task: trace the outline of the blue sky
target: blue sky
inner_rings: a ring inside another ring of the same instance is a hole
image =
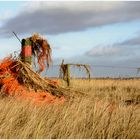
[[[140,1],[134,2],[123,1],[115,2],[97,2],[93,1],[89,2],[83,2],[79,1],[75,2],[67,2],[65,1],[61,2],[37,1],[39,2],[27,1],[29,2],[21,1],[8,1],[4,2],[0,1],[0,40],[1,44],[0,59],[6,57],[9,53],[13,53],[15,51],[20,51],[20,44],[17,40],[12,33],[12,31],[15,31],[21,39],[30,36],[35,32],[38,32],[47,39],[50,44],[52,48],[53,56],[54,63],[61,63],[61,60],[64,59],[68,62],[85,63],[94,64],[117,65],[122,65],[139,67],[140,51],[140,43],[139,39],[140,33]]]
[[[136,36],[137,36],[136,33],[139,29],[140,21],[133,21],[135,22],[127,23],[116,24],[109,26],[105,26],[97,28],[92,28],[85,30],[87,31],[75,32],[67,33],[55,36],[56,37],[50,36],[49,35],[50,42],[55,45],[58,43],[58,46],[64,46],[61,48],[65,53],[63,54],[58,48],[56,55],[57,56],[61,57],[62,54],[65,57],[73,56],[77,55],[81,55],[85,53],[87,51],[91,49],[95,46],[102,45],[102,46],[107,45],[112,45],[116,43],[120,43],[124,41],[132,38]],[[132,27],[134,28],[129,28]],[[54,43],[57,42],[56,44]]]

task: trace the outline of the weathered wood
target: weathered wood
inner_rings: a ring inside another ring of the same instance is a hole
[[[70,70],[70,66],[75,66],[81,68],[83,67],[86,71],[87,76],[88,74],[88,78],[90,81],[90,66],[86,64],[64,64],[64,60],[62,60],[62,62],[60,66],[60,78],[64,78],[62,79],[67,82],[67,86],[70,86],[70,81],[71,77],[70,73],[71,74]]]

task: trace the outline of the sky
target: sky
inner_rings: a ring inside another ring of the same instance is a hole
[[[15,51],[20,52],[21,46],[19,41],[15,37],[12,32],[15,31],[20,39],[25,38],[31,36],[35,32],[37,32],[47,39],[52,49],[53,64],[60,64],[63,58],[68,63],[84,63],[93,65],[118,66],[140,67],[139,61],[140,59],[140,2],[138,1],[135,2],[131,1],[0,1],[0,40],[1,44],[0,59],[2,59],[11,53],[14,53]],[[103,69],[97,70],[99,74],[103,74],[105,70]],[[126,70],[119,70],[125,75]],[[115,75],[115,71],[110,71],[107,73],[111,73]],[[127,71],[127,72],[133,75],[135,73]]]

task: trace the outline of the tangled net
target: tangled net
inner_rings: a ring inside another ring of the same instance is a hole
[[[47,40],[42,37],[37,33],[34,33],[31,37],[27,38],[26,37],[26,41],[28,41],[32,42],[32,52],[33,56],[37,58],[38,62],[37,65],[38,63],[39,68],[38,73],[42,72],[45,68],[50,66],[52,62],[51,53],[52,51],[50,46]]]
[[[0,91],[1,95],[4,95],[13,96],[17,98],[26,99],[30,99],[34,101],[36,103],[47,103],[60,102],[64,102],[65,98],[64,97],[64,93],[68,91],[63,88],[62,88],[58,85],[56,81],[54,81],[40,77],[40,75],[33,71],[33,70],[30,66],[30,65],[24,63],[11,57],[8,57],[1,61],[0,66]]]

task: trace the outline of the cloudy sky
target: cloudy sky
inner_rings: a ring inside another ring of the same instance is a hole
[[[52,1],[54,2],[46,1],[35,1],[37,2],[29,1],[9,1],[0,1],[0,42],[1,44],[0,59],[15,51],[20,51],[20,44],[17,40],[12,33],[12,31],[17,33],[20,39],[30,36],[35,32],[39,33],[46,38],[52,47],[54,64],[56,63],[60,63],[63,58],[66,62],[77,63],[85,63],[98,65],[125,66],[136,67],[140,67],[140,3],[139,1],[135,2],[131,1],[109,1],[111,2],[103,1],[68,1]]]

